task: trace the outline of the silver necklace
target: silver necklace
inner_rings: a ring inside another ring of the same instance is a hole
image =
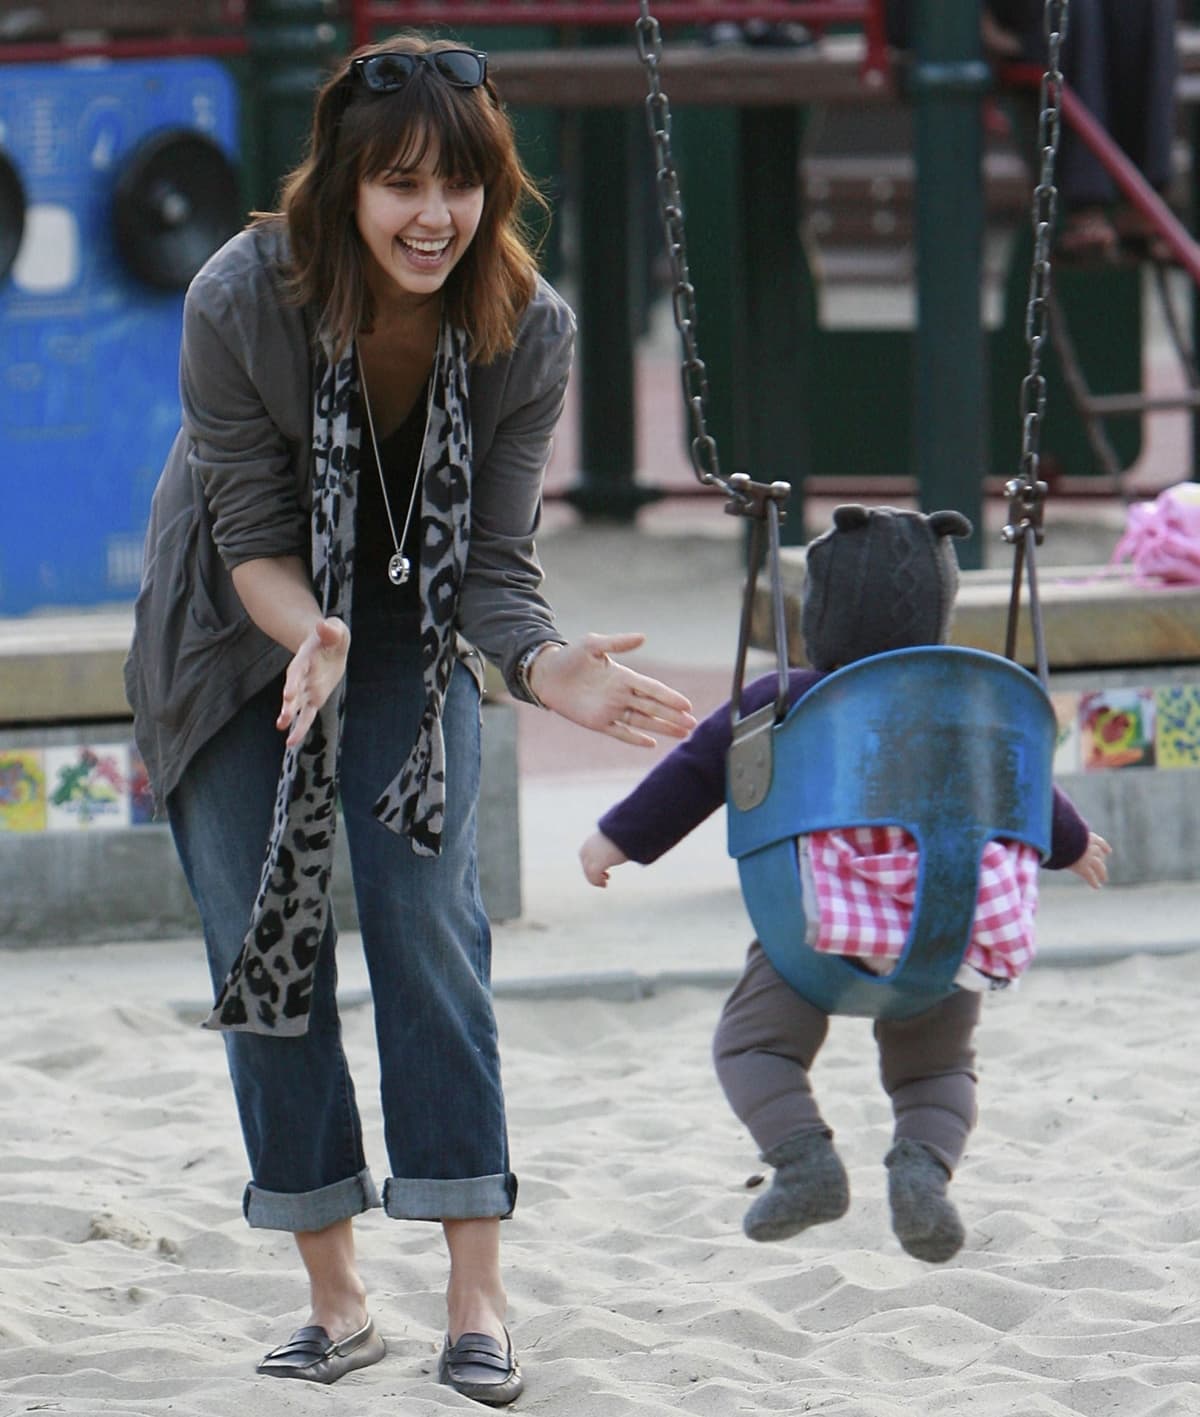
[[[397,536],[373,421],[371,406],[360,349],[356,343],[355,352],[366,419],[394,552],[388,563],[387,572],[390,583],[402,587],[411,577],[411,561],[401,550],[406,543],[422,478],[424,449],[430,423],[436,366],[429,379],[424,428],[402,533]]]

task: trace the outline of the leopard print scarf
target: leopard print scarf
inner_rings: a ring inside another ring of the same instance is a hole
[[[339,754],[345,695],[344,680],[322,709],[301,746],[285,750],[268,846],[249,928],[241,952],[223,984],[206,1028],[293,1037],[307,1031],[313,974],[326,922],[336,820]],[[472,448],[469,414],[467,340],[463,332],[444,323],[439,335],[428,429],[422,454],[420,584],[422,671],[425,703],[415,743],[399,772],[374,805],[373,813],[386,828],[407,836],[416,853],[435,856],[440,851],[445,799],[445,749],[441,721],[444,699],[456,658],[456,607],[468,550]],[[313,426],[314,478],[311,523],[312,568],[315,593],[324,615],[350,620],[353,534],[362,425],[362,398],[353,346],[335,361],[328,347],[319,343],[315,355]]]

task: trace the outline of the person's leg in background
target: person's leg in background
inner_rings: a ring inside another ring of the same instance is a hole
[[[1162,196],[1168,194],[1173,176],[1173,147],[1175,128],[1176,36],[1177,0],[1107,0],[1110,119],[1112,134],[1152,187]],[[1119,234],[1134,255],[1169,259],[1169,249],[1150,222],[1135,208],[1126,204],[1118,213],[1116,223]]]

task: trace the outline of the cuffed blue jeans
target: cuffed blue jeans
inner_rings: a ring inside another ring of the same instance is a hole
[[[392,1174],[383,1187],[383,1209],[395,1218],[436,1220],[508,1216],[515,1202],[517,1183],[510,1171],[496,1028],[490,990],[491,934],[479,893],[475,842],[480,763],[480,699],[475,677],[461,662],[454,669],[443,714],[447,770],[444,838],[440,857],[423,857],[373,817],[370,809],[401,765],[415,737],[424,699],[415,616],[355,613],[348,671],[339,791],[360,925],[373,996],[386,1146]],[[251,1172],[243,1207],[251,1226],[297,1231],[316,1230],[381,1204],[365,1159],[354,1086],[343,1049],[336,999],[336,929],[331,910],[319,954],[308,1031],[291,1039],[228,1031],[223,1036]],[[283,750],[283,735],[275,726],[282,681],[258,694],[196,754],[167,803],[171,828],[203,925],[214,989],[219,987],[242,947],[259,881]]]

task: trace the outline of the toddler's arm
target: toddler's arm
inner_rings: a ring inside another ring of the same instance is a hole
[[[628,856],[609,838],[603,832],[596,830],[586,839],[579,851],[580,861],[586,878],[592,885],[603,888],[607,885],[610,869],[629,860]]]
[[[605,812],[598,822],[599,834],[623,854],[622,859],[650,865],[725,803],[725,762],[731,739],[730,709],[727,704],[710,713],[685,740],[664,757],[626,797]],[[742,710],[747,714],[770,702],[778,686],[775,674],[761,676],[746,688]],[[822,676],[811,670],[792,670],[789,677],[789,702],[795,702]]]
[[[1089,832],[1088,841],[1085,851],[1068,869],[1078,875],[1088,884],[1097,890],[1104,885],[1109,877],[1105,858],[1110,854],[1112,849],[1109,843],[1095,832]]]

